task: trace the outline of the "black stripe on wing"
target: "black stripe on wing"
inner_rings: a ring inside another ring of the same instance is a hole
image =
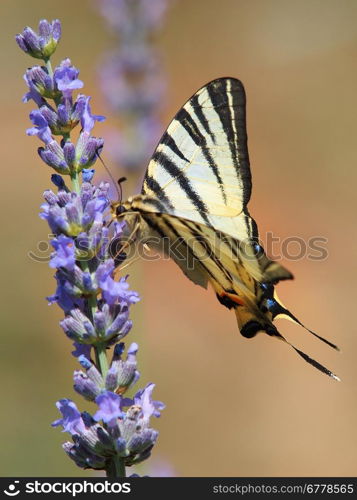
[[[181,159],[189,163],[189,161],[184,155],[182,151],[180,150],[172,136],[167,132],[166,132],[159,143],[167,146]]]
[[[200,123],[205,130],[208,135],[210,136],[213,143],[216,144],[216,139],[211,129],[208,121],[204,113],[203,114],[202,106],[198,100],[199,96],[200,95],[196,94],[191,98],[190,103]]]
[[[219,117],[228,142],[234,167],[236,171],[237,177],[242,182],[244,206],[248,203],[251,193],[251,176],[247,143],[246,120],[246,100],[244,88],[242,84],[239,80],[232,78],[221,78],[211,82],[206,86],[210,99],[215,110]]]
[[[182,126],[197,146],[201,149],[204,156],[216,178],[221,191],[222,196],[225,203],[227,202],[227,197],[224,188],[223,182],[217,165],[210,151],[206,138],[202,133],[191,115],[185,108],[182,108],[175,117],[176,120],[179,121]],[[192,105],[192,100],[197,96],[193,96],[188,103]],[[195,113],[198,117],[197,113],[198,107],[194,108],[195,109]],[[202,114],[202,107],[201,112]]]
[[[154,198],[149,196],[147,196],[141,201],[143,201],[144,207],[143,209],[145,210],[145,206],[147,205],[151,205],[153,207],[160,213],[167,211],[167,205],[163,203],[158,198]]]
[[[224,266],[220,260],[215,253],[214,248],[210,244],[209,240],[206,238],[199,225],[194,222],[182,219],[180,219],[181,224],[185,225],[189,230],[196,241],[198,243],[205,249],[208,258],[213,261],[217,268],[219,268],[222,273],[229,281],[234,281],[230,273]]]
[[[174,207],[170,199],[164,191],[159,183],[150,175],[146,175],[145,179],[144,180],[142,191],[143,194],[147,194],[146,191],[147,188],[151,190],[164,205],[166,205],[169,210],[172,211],[174,210]]]
[[[152,159],[172,177],[179,185],[186,195],[190,200],[196,208],[207,225],[211,226],[208,216],[208,210],[206,205],[200,196],[193,188],[189,180],[183,171],[164,153],[160,151],[156,151],[154,154]]]
[[[192,247],[188,243],[187,238],[178,231],[170,221],[169,218],[164,216],[160,219],[166,226],[174,235],[177,238],[184,243],[188,251],[193,259],[198,262],[211,278],[214,282],[220,283],[221,280],[218,278],[208,266],[208,265],[199,258]],[[202,244],[202,239],[197,240],[193,233],[192,234],[192,229],[188,226],[186,226],[189,231],[196,241]],[[181,224],[183,221],[181,219]]]

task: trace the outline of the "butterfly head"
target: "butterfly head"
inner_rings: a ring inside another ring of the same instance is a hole
[[[138,205],[138,200],[140,201],[142,197],[139,195],[129,197],[126,201],[118,201],[111,204],[111,212],[113,219],[119,220],[124,219],[127,221],[133,216],[137,217],[140,210],[140,202]]]
[[[118,218],[127,211],[124,205],[122,204],[118,204],[115,208],[115,216]]]
[[[130,209],[131,206],[129,200],[124,202],[120,201],[121,202],[115,202],[111,204],[111,209],[112,217],[117,220],[123,218],[127,213]]]

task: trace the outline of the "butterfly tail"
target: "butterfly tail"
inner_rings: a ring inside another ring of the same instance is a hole
[[[340,381],[340,378],[327,368],[305,353],[288,341],[277,331],[276,330],[275,336],[279,339],[283,341],[293,348],[296,353],[301,357],[308,363],[321,372],[327,375],[337,381]]]
[[[297,324],[301,326],[312,335],[332,348],[338,351],[340,350],[338,346],[327,339],[319,335],[315,332],[306,327],[299,319],[284,306],[278,298],[275,291],[274,297],[269,308],[269,312],[271,312],[273,319],[278,318],[284,318]]]
[[[270,336],[277,338],[287,344],[301,357],[308,363],[321,372],[338,381],[341,380],[334,373],[286,340],[271,322],[266,317],[266,322],[261,314],[256,314],[249,309],[243,306],[239,306],[234,309],[236,316],[239,330],[242,335],[247,338],[252,338],[260,332],[264,332]],[[329,345],[331,344],[327,341]]]

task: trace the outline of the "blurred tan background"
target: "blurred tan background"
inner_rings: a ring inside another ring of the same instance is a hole
[[[132,272],[131,286],[142,295],[142,301],[132,309],[135,326],[128,339],[139,341],[143,371],[141,385],[151,380],[157,384],[155,397],[167,403],[167,410],[152,425],[160,431],[159,441],[144,473],[189,476],[357,476],[357,375],[355,227],[356,206],[357,4],[354,0],[175,0],[157,42],[163,54],[169,79],[165,124],[195,90],[216,76],[240,77],[247,91],[249,147],[254,184],[251,211],[258,223],[262,237],[268,230],[283,238],[294,236],[306,239],[319,235],[328,238],[328,257],[325,261],[302,260],[284,263],[296,275],[296,281],[280,284],[277,291],[287,306],[308,326],[337,343],[343,351],[337,354],[290,322],[278,322],[282,333],[343,378],[339,384],[306,365],[290,348],[263,335],[248,341],[238,334],[234,315],[220,305],[212,294],[189,283],[172,262],[145,263]],[[85,93],[92,95],[92,112],[107,115],[107,124],[96,126],[96,135],[103,135],[115,118],[105,106],[97,82],[96,68],[104,51],[114,42],[92,2],[17,0],[0,2],[1,44],[2,179],[1,186],[2,246],[2,322],[0,372],[2,392],[0,471],[2,476],[73,476],[82,474],[59,448],[67,436],[49,425],[58,416],[54,402],[64,396],[82,403],[72,390],[72,372],[78,366],[70,354],[71,345],[57,325],[61,315],[55,307],[48,307],[44,298],[55,289],[51,270],[26,256],[49,232],[38,214],[42,191],[49,186],[50,169],[37,158],[38,139],[25,136],[31,106],[20,103],[26,88],[21,76],[33,61],[18,50],[13,38],[26,24],[36,28],[39,18],[61,18],[64,34],[55,58],[56,62],[68,55],[81,72]]]

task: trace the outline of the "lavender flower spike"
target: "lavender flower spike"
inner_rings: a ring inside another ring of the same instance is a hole
[[[109,190],[109,184],[103,182],[98,185],[93,182],[96,170],[92,168],[104,141],[91,135],[96,122],[103,122],[104,116],[91,114],[90,97],[82,94],[74,95],[83,85],[76,67],[66,58],[53,71],[50,59],[60,38],[61,26],[59,21],[40,21],[38,35],[29,27],[15,38],[21,49],[32,57],[44,59],[46,66],[35,66],[26,71],[25,80],[28,86],[25,102],[32,100],[39,107],[30,113],[32,125],[27,131],[28,135],[37,137],[44,144],[38,150],[41,160],[57,172],[50,177],[55,188],[45,191],[40,217],[47,222],[53,235],[51,243],[53,248],[49,265],[55,272],[56,292],[47,299],[49,304],[56,303],[63,311],[64,317],[60,322],[63,331],[74,344],[73,354],[78,360],[81,369],[74,371],[73,379],[75,392],[97,406],[93,416],[79,410],[74,402],[64,397],[56,404],[63,417],[52,423],[54,427],[61,426],[72,438],[63,444],[64,450],[78,467],[105,471],[108,477],[126,477],[126,468],[148,458],[159,433],[150,427],[150,418],[159,416],[164,404],[152,400],[153,384],[148,384],[144,389],[137,391],[133,399],[125,397],[125,393],[137,382],[140,376],[137,366],[137,343],[131,344],[124,359],[125,344],[121,341],[131,330],[130,308],[140,300],[138,294],[130,289],[126,276],[117,277],[117,264],[110,254],[111,239],[120,237],[124,226],[117,223],[111,224]],[[76,127],[81,127],[76,143],[70,135]],[[109,362],[106,354],[112,347],[113,353]]]

